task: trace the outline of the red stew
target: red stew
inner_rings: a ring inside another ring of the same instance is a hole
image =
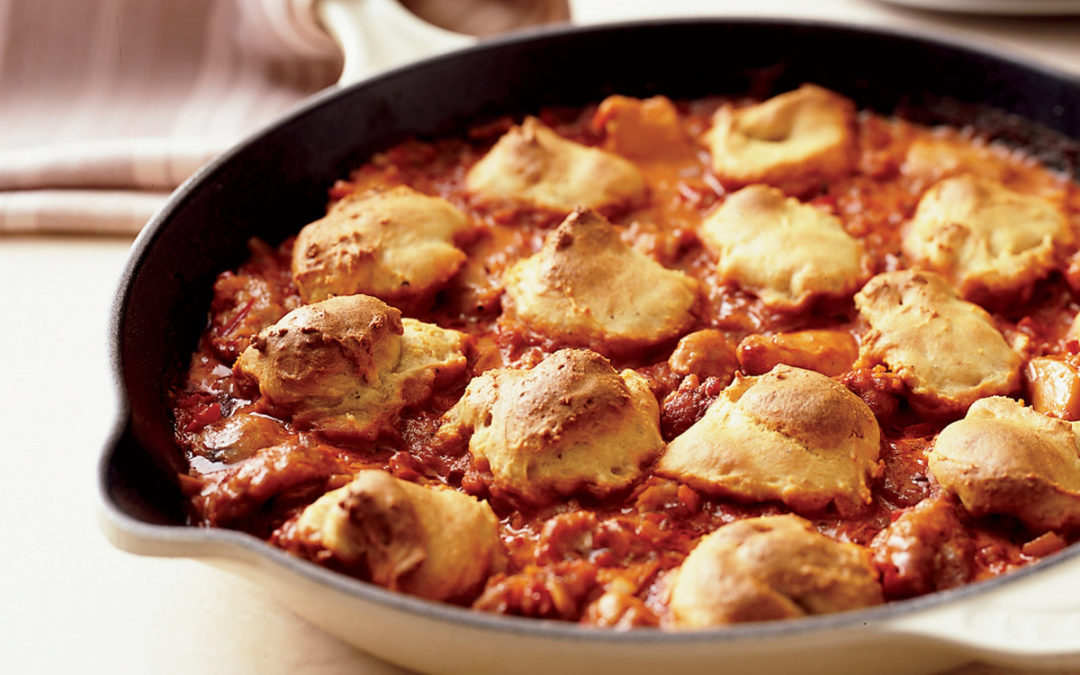
[[[425,406],[404,410],[395,429],[363,447],[343,447],[267,414],[254,393],[240,386],[231,365],[255,335],[301,303],[290,273],[291,238],[274,247],[255,239],[248,262],[217,277],[207,326],[185,382],[174,394],[176,436],[188,455],[193,525],[233,527],[273,541],[286,541],[298,511],[325,491],[344,484],[361,468],[380,468],[408,481],[444,484],[493,501],[508,559],[505,571],[492,576],[471,603],[479,610],[622,627],[658,625],[664,613],[664,574],[678,566],[700,537],[736,519],[788,511],[780,503],[744,504],[705,495],[677,482],[650,475],[630,490],[608,499],[577,498],[525,508],[490,494],[484,477],[464,450],[432,443],[441,415],[460,397],[469,378],[495,367],[530,367],[561,346],[500,320],[500,275],[510,264],[535,252],[562,215],[513,203],[476,204],[464,190],[464,174],[513,122],[504,118],[448,140],[406,142],[377,155],[329,190],[330,201],[368,188],[403,184],[450,201],[483,226],[481,235],[467,246],[468,262],[428,308],[410,311],[416,318],[470,334],[466,380],[436,393]],[[923,594],[1007,572],[1074,542],[1078,533],[1032,533],[1007,516],[974,518],[936,485],[925,464],[927,446],[948,420],[920,420],[906,405],[897,378],[880,367],[841,371],[836,378],[868,403],[882,427],[882,473],[873,486],[873,503],[854,519],[826,511],[810,516],[820,532],[871,547],[887,600]],[[752,295],[714,278],[714,260],[696,235],[703,216],[726,192],[711,172],[706,152],[690,143],[649,144],[619,119],[617,103],[599,107],[543,110],[540,118],[563,136],[587,145],[611,148],[634,141],[646,149],[638,162],[652,195],[646,206],[610,215],[626,239],[668,267],[681,270],[704,282],[707,298],[696,329],[713,328],[734,346],[750,337],[818,327],[858,334],[862,328],[851,303],[813,306],[797,313],[771,313]],[[865,112],[858,117],[859,163],[854,175],[825,184],[802,198],[838,214],[848,232],[866,242],[876,273],[900,266],[899,227],[912,215],[924,185],[900,170],[912,140],[935,135],[983,146],[975,130],[931,129]],[[695,422],[729,381],[734,368],[765,370],[773,353],[766,341],[746,347],[744,360],[708,375],[675,373],[669,362],[674,343],[613,359],[616,369],[632,367],[647,378],[661,406],[662,432],[668,441]],[[1048,354],[1075,360],[1078,345],[1063,338],[1077,311],[1078,274],[1072,268],[1038,283],[1031,298],[993,314],[998,327],[1025,359]],[[1080,211],[1080,190],[1017,152],[993,149],[1014,184],[1049,185],[1066,193],[1075,225]],[[701,136],[718,99],[679,104],[680,122],[693,138]],[[619,603],[597,603],[602,587],[622,578],[630,590]],[[826,355],[811,351],[797,356],[810,364]]]

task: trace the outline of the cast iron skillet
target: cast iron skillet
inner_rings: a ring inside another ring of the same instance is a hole
[[[450,135],[498,114],[534,112],[546,105],[593,103],[612,93],[643,97],[660,93],[676,99],[723,93],[751,93],[763,98],[810,81],[838,91],[865,107],[926,122],[974,123],[1008,142],[1024,145],[1061,170],[1080,177],[1080,79],[967,48],[905,34],[817,23],[749,20],[692,20],[546,30],[495,41],[410,66],[319,97],[210,164],[177,191],[136,240],[113,307],[112,352],[122,410],[99,467],[105,530],[116,545],[138,553],[197,557],[235,571],[265,586],[293,610],[357,645],[407,667],[432,672],[658,672],[713,671],[717,667],[808,672],[871,667],[877,672],[920,670],[976,657],[1005,664],[1080,665],[1080,605],[1052,588],[1080,577],[1080,551],[1076,546],[1011,576],[888,606],[844,614],[692,632],[608,631],[550,622],[493,616],[392,593],[295,559],[244,533],[183,527],[181,499],[173,476],[185,464],[174,442],[166,391],[184,368],[205,323],[215,275],[244,261],[252,235],[275,243],[324,213],[329,185],[375,152],[410,137]]]

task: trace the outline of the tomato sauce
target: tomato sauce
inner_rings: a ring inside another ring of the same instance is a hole
[[[530,367],[561,346],[501,317],[501,276],[508,266],[538,250],[545,235],[562,215],[510,203],[478,204],[464,191],[464,174],[514,121],[505,117],[457,138],[409,141],[378,154],[328,191],[331,202],[355,191],[402,184],[448,200],[482,225],[481,233],[465,247],[469,260],[429,307],[410,311],[414,317],[470,334],[467,379],[435,394],[427,405],[404,410],[396,429],[361,447],[336,444],[268,414],[258,406],[258,395],[233,376],[232,364],[255,335],[301,303],[290,273],[292,238],[273,246],[255,239],[248,262],[217,277],[207,326],[185,382],[174,393],[175,435],[188,455],[193,524],[238,528],[273,541],[287,534],[300,509],[362,468],[380,468],[413,482],[446,484],[492,501],[508,556],[507,569],[493,576],[472,604],[480,610],[621,627],[658,625],[664,618],[666,578],[702,536],[736,519],[789,511],[780,503],[744,504],[699,493],[684,484],[650,475],[626,492],[607,499],[578,498],[526,508],[490,491],[482,468],[473,466],[466,448],[435,443],[440,417],[461,395],[469,378],[495,367]],[[926,450],[947,420],[919,420],[907,406],[897,379],[880,366],[844,372],[837,379],[869,403],[882,428],[881,475],[873,486],[873,502],[859,516],[844,519],[832,511],[808,515],[822,533],[871,547],[888,598],[910,597],[1003,573],[1074,542],[1076,533],[1030,533],[1007,517],[974,519],[938,487],[927,470]],[[735,345],[747,336],[822,327],[846,331],[858,338],[863,328],[851,303],[818,303],[799,312],[771,313],[752,295],[717,280],[714,261],[696,234],[703,218],[726,194],[697,143],[720,99],[680,103],[675,129],[621,115],[619,96],[596,107],[543,110],[540,118],[567,139],[627,153],[645,174],[651,197],[646,205],[607,214],[631,244],[666,265],[699,279],[706,290],[694,329],[715,328]],[[915,138],[946,138],[984,147],[974,130],[931,129],[865,112],[857,120],[860,154],[857,172],[801,197],[839,217],[849,233],[865,242],[875,273],[901,267],[900,229],[911,216],[926,185],[901,171],[907,149]],[[993,314],[999,328],[1025,359],[1048,354],[1075,356],[1080,347],[1063,337],[1078,309],[1079,264],[1038,284],[1030,297]],[[664,438],[670,440],[698,420],[730,379],[677,374],[667,364],[674,343],[612,359],[615,368],[632,367],[647,378],[661,406]],[[1046,171],[1014,150],[991,148],[1009,181],[1063,192],[1076,226],[1080,200],[1076,186]],[[670,134],[651,143],[634,142],[651,134]]]

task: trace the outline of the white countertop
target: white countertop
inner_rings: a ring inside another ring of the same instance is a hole
[[[111,548],[97,528],[96,463],[113,420],[114,405],[106,335],[114,288],[131,242],[126,238],[0,237],[0,361],[5,485],[0,492],[0,508],[7,515],[4,552],[0,560],[0,664],[5,672],[203,673],[208,672],[313,673],[402,673],[352,648],[305,623],[246,582],[193,561],[135,557]],[[712,12],[776,15],[799,11],[829,18],[897,26],[930,25],[1010,46],[1021,52],[1080,73],[1080,22],[1076,18],[1050,22],[932,14],[853,0],[809,3],[763,0],[751,3],[715,2],[708,5]],[[659,3],[672,13],[702,13],[703,3],[626,1],[619,8],[625,17],[656,16]],[[583,21],[597,20],[600,11],[588,12],[603,0],[573,3]],[[1007,671],[970,667],[964,673]]]

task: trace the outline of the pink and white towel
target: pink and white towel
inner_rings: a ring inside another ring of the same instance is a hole
[[[152,2],[145,0],[0,0],[0,232],[137,232],[173,188],[209,159],[306,97],[336,82],[341,69],[341,57],[333,41],[316,25],[307,0],[195,0]]]

